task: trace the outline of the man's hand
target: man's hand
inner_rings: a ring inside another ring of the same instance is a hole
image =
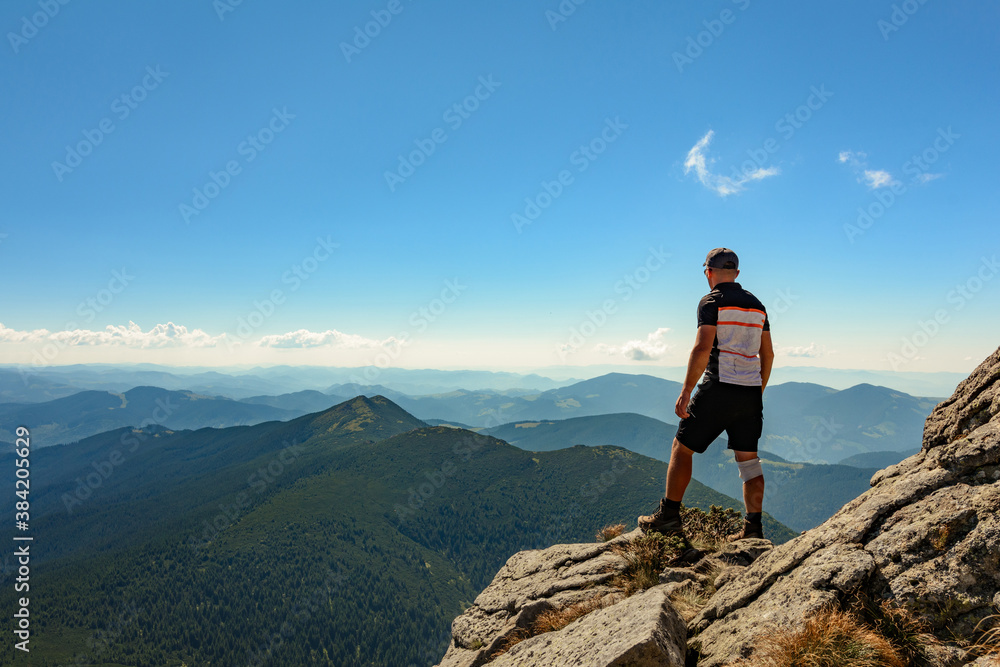
[[[759,352],[761,367],[761,372],[762,384],[761,388],[762,394],[768,382],[770,376],[775,354],[774,354],[770,331],[764,331],[761,336],[761,340]]]
[[[691,397],[691,390],[683,389],[682,390],[675,404],[675,414],[682,419],[689,417],[688,407]]]
[[[716,325],[700,325],[697,331],[695,343],[690,354],[684,383],[680,394],[675,404],[675,414],[682,419],[689,416],[688,407],[693,389],[705,371],[713,348],[716,336]]]

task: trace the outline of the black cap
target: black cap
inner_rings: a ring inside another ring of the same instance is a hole
[[[737,255],[733,250],[726,248],[715,248],[709,252],[703,265],[710,268],[721,269],[739,269],[739,261]]]

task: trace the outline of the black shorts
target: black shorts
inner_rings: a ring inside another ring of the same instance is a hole
[[[762,392],[760,386],[742,386],[708,380],[699,385],[688,407],[689,416],[680,422],[676,435],[677,440],[693,451],[703,453],[707,448],[723,431],[727,432],[729,449],[744,452],[756,452],[762,432]]]

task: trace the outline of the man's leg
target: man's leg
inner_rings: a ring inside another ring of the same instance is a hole
[[[668,536],[673,535],[684,538],[682,522],[680,514],[680,502],[691,479],[693,451],[680,443],[676,436],[673,441],[671,458],[666,479],[666,491],[665,496],[660,502],[659,508],[654,514],[638,517],[638,525],[645,531],[655,531]]]
[[[765,484],[760,462],[757,453],[734,450],[734,454],[740,470],[740,475],[743,482],[743,493],[746,512],[743,529],[738,533],[729,536],[730,541],[749,538],[763,538],[762,519],[762,507]]]
[[[743,495],[747,513],[761,513],[765,484],[763,474],[748,480],[743,483]],[[734,451],[735,457],[737,462],[747,462],[757,458],[758,454],[755,452],[748,452]]]
[[[721,421],[714,418],[711,389],[701,386],[690,402],[688,408],[689,415],[681,419],[672,447],[665,485],[665,496],[660,501],[658,510],[654,514],[638,517],[638,526],[647,532],[655,531],[668,536],[676,536],[683,539],[690,555],[697,555],[697,550],[691,548],[683,532],[683,524],[680,512],[683,497],[692,477],[692,458],[695,452],[702,451],[722,432]],[[682,444],[682,440],[691,444],[693,448]]]
[[[670,501],[681,502],[692,477],[692,459],[694,452],[683,444],[675,437],[673,441],[671,457],[666,478],[665,497]]]

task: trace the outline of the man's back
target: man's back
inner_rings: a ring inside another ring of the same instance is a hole
[[[735,282],[724,282],[716,285],[712,291],[700,300],[698,311],[698,326],[709,325],[716,327],[716,337],[706,370],[706,375],[709,379],[729,384],[749,386],[762,386],[760,360],[758,356],[763,331],[769,331],[770,326],[764,306],[755,296]]]

